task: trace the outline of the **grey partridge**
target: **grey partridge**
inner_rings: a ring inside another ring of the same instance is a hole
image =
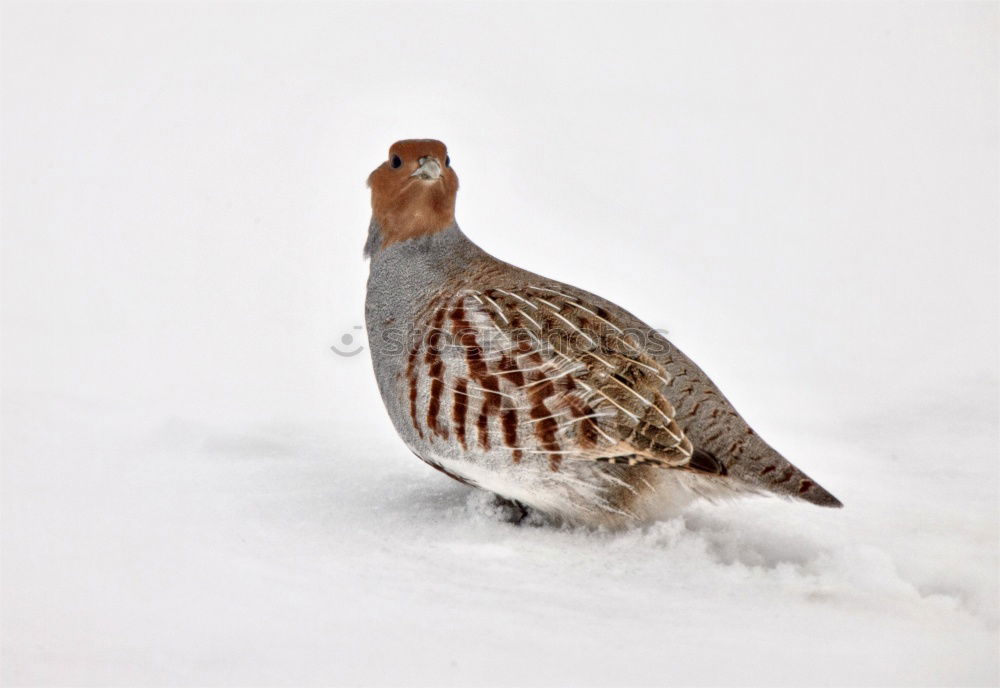
[[[615,527],[657,518],[698,497],[716,498],[747,493],[771,493],[833,508],[841,502],[779,454],[754,432],[701,369],[656,331],[625,310],[587,291],[528,272],[491,256],[466,237],[454,220],[458,180],[444,144],[435,140],[403,140],[391,145],[387,159],[368,176],[373,211],[365,251],[371,262],[366,301],[366,323],[375,374],[384,404],[400,437],[420,459],[453,478],[570,523]]]

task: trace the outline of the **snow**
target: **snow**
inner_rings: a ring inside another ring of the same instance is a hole
[[[998,339],[997,7],[989,4],[898,4],[509,6],[503,5],[4,5],[2,28],[2,439],[1,678],[5,685],[995,685],[1000,681]],[[502,522],[488,499],[417,462],[394,435],[377,395],[366,352],[341,358],[327,347],[363,347],[365,178],[394,139],[433,135],[446,141],[462,182],[457,216],[468,234],[501,257],[608,296],[659,327],[705,368],[762,435],[845,503],[842,511],[764,498],[695,506],[672,519],[619,533]]]
[[[103,424],[136,426],[128,412],[84,411],[72,405],[58,412],[62,430],[58,437],[37,426],[12,442],[22,457],[71,456],[54,476],[50,460],[7,467],[8,510],[4,559],[5,670],[9,682],[65,683],[542,685],[805,684],[989,684],[997,673],[996,486],[979,470],[939,468],[934,432],[879,418],[894,436],[910,435],[905,458],[871,444],[868,436],[845,439],[837,427],[796,427],[787,444],[812,447],[812,462],[848,503],[842,512],[772,500],[754,500],[696,508],[678,518],[620,534],[506,524],[498,520],[485,493],[470,490],[417,463],[387,433],[363,439],[346,423],[228,427],[173,420],[133,437],[108,434]],[[981,437],[957,447],[965,456],[988,456],[995,438]],[[958,406],[954,418],[981,427],[990,423],[981,409]],[[6,423],[19,429],[40,420],[30,405]],[[923,470],[902,473],[902,460]],[[345,457],[344,438],[356,443]]]

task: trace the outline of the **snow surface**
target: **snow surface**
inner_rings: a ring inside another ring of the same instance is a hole
[[[5,685],[995,685],[1000,681],[998,575],[998,190],[997,6],[991,3],[795,5],[305,5],[5,4],[2,19],[2,636],[0,677]],[[499,256],[606,295],[659,327],[706,369],[761,434],[844,502],[843,511],[762,498],[694,507],[675,519],[620,533],[504,524],[484,496],[418,463],[394,435],[377,395],[366,352],[340,358],[328,349],[361,347],[368,201],[363,181],[395,138],[433,135],[446,141],[462,182],[457,215],[468,234]]]

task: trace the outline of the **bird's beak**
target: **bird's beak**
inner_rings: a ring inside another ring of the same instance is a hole
[[[442,173],[442,169],[441,165],[436,158],[430,156],[426,156],[419,159],[420,166],[409,176],[419,178],[425,180],[436,180],[440,178]]]

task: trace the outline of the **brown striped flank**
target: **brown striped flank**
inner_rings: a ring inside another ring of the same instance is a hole
[[[593,414],[594,410],[580,398],[571,396],[567,398],[567,404],[570,410],[571,416],[575,419],[584,418],[577,423],[578,431],[577,435],[582,448],[591,448],[597,445],[598,441],[598,434],[594,419],[586,417]]]
[[[467,386],[468,384],[466,378],[459,378],[456,382],[453,398],[452,418],[455,426],[455,433],[463,449],[467,449],[467,442],[465,434],[466,422],[466,415],[468,404]]]
[[[518,429],[518,420],[517,411],[513,409],[506,409],[502,411],[501,417],[504,441],[506,446],[514,448],[514,462],[517,463],[521,460],[521,453],[519,449],[516,449],[518,438],[517,427]]]
[[[459,304],[452,308],[450,316],[453,332],[464,349],[470,376],[484,391],[484,398],[476,424],[479,444],[485,451],[490,449],[489,426],[489,415],[496,409],[500,408],[499,382],[496,376],[490,374],[474,331],[466,319],[463,306]]]
[[[425,363],[428,367],[428,376],[431,381],[430,394],[427,412],[427,425],[432,432],[446,440],[448,436],[448,430],[446,425],[439,424],[438,415],[440,410],[441,396],[444,389],[443,377],[444,373],[444,364],[439,352],[439,348],[442,344],[442,335],[441,328],[444,317],[444,308],[439,308],[435,314],[434,320],[426,341]]]
[[[409,386],[409,400],[411,421],[419,436],[422,439],[424,435],[417,418],[417,402],[418,390],[416,364],[419,345],[410,351],[407,367],[407,375]]]

